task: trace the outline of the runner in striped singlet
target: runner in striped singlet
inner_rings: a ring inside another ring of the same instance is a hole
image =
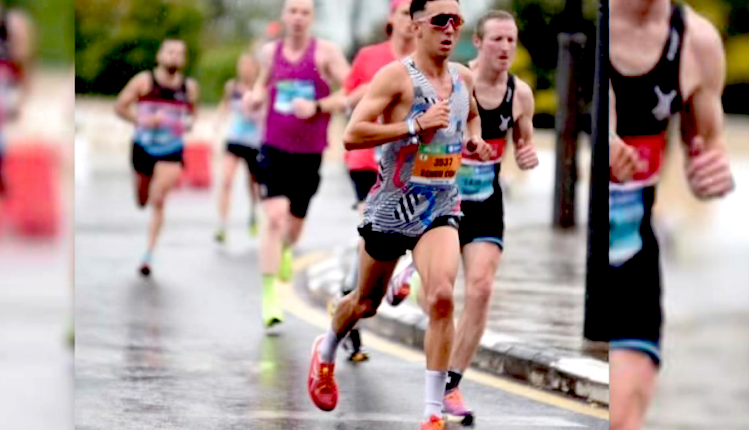
[[[492,152],[481,138],[481,125],[475,101],[472,96],[473,78],[468,68],[447,61],[457,41],[463,20],[457,0],[413,0],[410,11],[417,30],[417,48],[413,56],[385,67],[375,77],[365,97],[355,110],[344,137],[348,150],[383,146],[378,181],[367,199],[364,220],[359,230],[366,243],[360,257],[359,287],[339,303],[330,331],[315,340],[308,378],[308,389],[313,402],[321,409],[329,411],[337,406],[338,392],[333,374],[337,346],[359,319],[374,316],[384,295],[387,282],[400,256],[412,248],[417,267],[426,281],[424,287],[428,303],[429,324],[425,344],[427,362],[424,418],[420,430],[443,430],[442,407],[454,327],[452,309],[453,288],[458,268],[460,253],[458,234],[459,193],[455,180],[465,145],[478,152],[487,160]]]

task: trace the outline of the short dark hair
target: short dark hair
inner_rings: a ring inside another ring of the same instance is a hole
[[[476,28],[475,34],[479,40],[483,40],[485,33],[485,24],[489,21],[496,19],[497,20],[508,20],[516,23],[515,16],[509,12],[501,10],[490,10],[481,17],[477,23]]]
[[[435,1],[439,1],[437,0],[413,0],[410,7],[410,15],[413,20],[415,14],[424,10],[425,10],[427,3]],[[453,0],[455,1],[459,3],[460,3],[460,0]]]
[[[160,50],[168,43],[173,42],[177,42],[181,43],[186,46],[187,46],[187,44],[185,40],[177,37],[165,37],[167,38],[163,39],[159,47],[159,51]]]

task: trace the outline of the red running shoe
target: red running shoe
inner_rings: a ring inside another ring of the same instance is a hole
[[[334,376],[334,369],[335,365],[321,362],[319,351],[319,347],[325,336],[321,335],[314,341],[312,349],[312,356],[308,376],[308,391],[313,402],[317,407],[324,411],[332,411],[336,407],[338,399],[338,391]]]

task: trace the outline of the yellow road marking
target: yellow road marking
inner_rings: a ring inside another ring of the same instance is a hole
[[[501,378],[486,372],[469,370],[464,377],[465,379],[535,401],[584,415],[604,420],[609,420],[609,412],[604,408],[579,402],[516,382]],[[307,323],[324,330],[330,327],[330,318],[324,311],[310,305],[299,297],[289,283],[278,283],[278,292],[285,299],[281,301],[285,310]],[[390,341],[374,333],[367,332],[367,347],[413,363],[425,363],[425,358],[423,354],[412,349]],[[324,252],[318,252],[305,255],[296,260],[294,266],[294,272],[297,273],[309,266],[323,260],[331,254]]]

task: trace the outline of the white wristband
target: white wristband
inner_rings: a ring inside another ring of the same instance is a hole
[[[410,118],[405,122],[407,123],[408,131],[410,137],[409,138],[410,143],[413,144],[418,143],[418,137],[416,133],[416,129],[415,120],[414,118]]]

